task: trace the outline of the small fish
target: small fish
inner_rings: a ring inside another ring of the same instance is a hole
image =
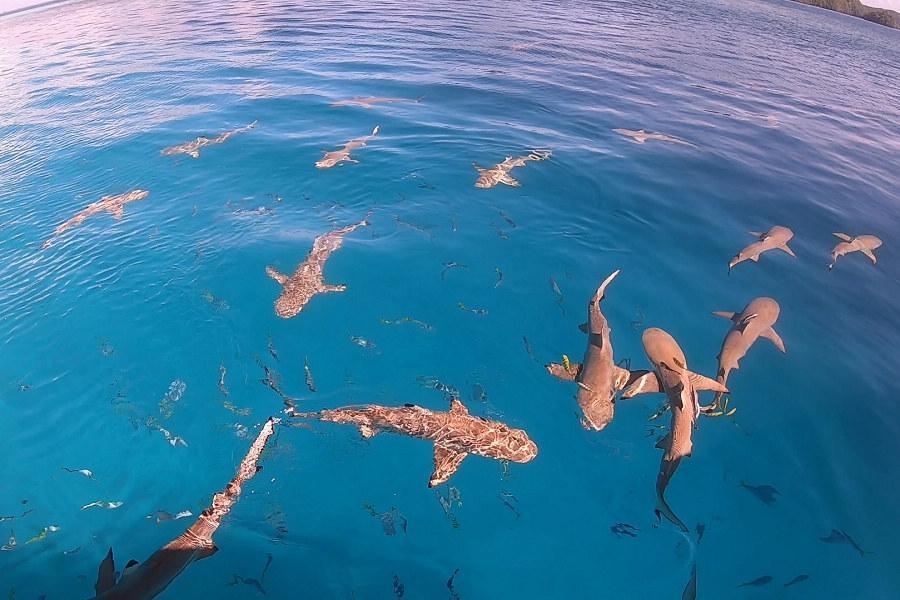
[[[145,424],[148,429],[158,431],[163,434],[168,443],[173,447],[180,445],[187,447],[187,443],[182,437],[173,435],[168,429],[161,426],[157,419],[152,416],[148,416],[145,421]]]
[[[317,391],[307,357],[304,357],[304,364],[305,382],[310,392],[315,392]]]
[[[115,352],[115,348],[104,338],[100,338],[99,343],[100,341],[100,350],[102,355],[106,357],[112,356]]]
[[[19,391],[22,392],[26,392],[31,390],[31,385],[26,383],[23,383],[18,386]]]
[[[564,315],[565,314],[564,297],[562,292],[557,282],[553,276],[551,276],[549,282],[552,290],[557,297],[557,303]]]
[[[50,526],[45,527],[36,535],[27,541],[25,545],[29,544],[42,541],[46,539],[49,533],[54,533],[60,530],[60,527],[52,525],[48,525]]]
[[[278,362],[278,354],[277,350],[274,345],[271,335],[269,335],[267,339],[267,349],[270,355]]]
[[[432,233],[425,227],[402,219],[397,215],[395,215],[395,221],[399,227],[401,226],[423,234],[432,239]]]
[[[771,576],[765,575],[750,581],[742,583],[736,587],[757,587],[766,585],[770,583],[773,579]]]
[[[448,580],[446,586],[449,592],[449,600],[460,600],[460,596],[455,590],[454,586],[454,582],[455,578],[459,572],[460,568],[456,568]]]
[[[460,398],[459,390],[454,386],[442,383],[441,381],[434,377],[426,376],[417,376],[416,381],[423,387],[441,392],[447,400],[458,399]]]
[[[626,523],[617,523],[609,528],[617,537],[627,536],[632,537],[637,537],[637,531],[640,531],[635,527]]]
[[[122,506],[125,503],[121,501],[99,501],[99,500],[85,505],[81,507],[81,510],[84,510],[95,507],[99,508],[112,509],[116,509]]]
[[[249,585],[256,588],[259,593],[266,596],[266,592],[261,583],[261,582],[253,578],[245,578],[236,574],[232,574],[232,580],[226,585],[232,586],[240,584],[244,584]]]
[[[377,347],[375,343],[359,336],[350,336],[350,341],[362,348],[373,351],[377,350]]]
[[[523,336],[523,342],[525,350],[528,355],[532,360],[536,360],[535,354],[532,346],[527,337]]]
[[[453,502],[442,494],[440,490],[435,490],[436,495],[447,518],[450,522],[453,529],[458,529],[460,525],[453,511]]]
[[[475,383],[472,387],[472,392],[471,394],[473,401],[484,403],[488,401],[488,397],[483,387],[480,383]]]
[[[393,576],[393,589],[394,593],[397,598],[404,598],[405,589],[404,585],[395,573]]]
[[[461,495],[458,489],[453,486],[449,486],[448,492],[448,496],[451,503],[456,504],[458,507],[462,507],[462,502]]]
[[[408,522],[405,516],[400,513],[394,506],[388,511],[381,513],[377,512],[372,505],[367,503],[364,507],[370,515],[380,520],[385,535],[392,536],[396,534],[398,525],[404,534],[406,534]]]
[[[740,486],[752,494],[764,503],[770,506],[774,504],[777,500],[776,496],[780,494],[776,488],[770,485],[765,485],[754,486],[741,481]]]
[[[663,415],[668,412],[670,408],[667,401],[660,405],[657,409],[649,418],[648,416],[648,421],[652,421],[655,420]]]
[[[461,310],[465,311],[470,312],[478,316],[488,316],[488,310],[483,308],[473,308],[467,307],[463,302],[459,302],[457,307]]]
[[[850,545],[859,552],[860,556],[864,556],[867,554],[872,554],[872,552],[863,550],[852,537],[842,530],[832,529],[831,533],[827,536],[819,538],[821,542],[830,543],[842,543]]]
[[[204,290],[201,294],[201,298],[214,307],[217,311],[226,311],[230,309],[230,306],[228,302],[218,297],[209,290]]]
[[[224,364],[220,364],[219,369],[219,373],[218,388],[221,394],[226,398],[228,398],[229,394],[225,381],[227,370]]]
[[[63,554],[67,556],[72,555],[77,553],[81,551],[81,546],[77,546],[75,547],[64,551]]]
[[[447,272],[452,269],[459,268],[463,268],[467,269],[469,267],[465,264],[459,263],[455,261],[450,261],[442,263],[443,267],[444,267],[441,273],[441,279],[444,280]]]
[[[7,544],[0,547],[0,551],[13,551],[17,546],[17,541],[15,533],[12,529]]]
[[[259,381],[271,389],[280,397],[287,408],[291,408],[296,405],[294,399],[284,394],[280,386],[280,376],[274,371],[257,359],[257,364],[263,369],[265,377]]]
[[[168,390],[159,404],[159,410],[161,415],[164,420],[168,419],[173,415],[175,405],[183,396],[186,390],[186,383],[179,379],[177,379],[171,382]]]
[[[509,234],[505,231],[499,227],[492,223],[490,224],[494,229],[498,237],[502,240],[509,240],[510,238]]]
[[[808,580],[810,577],[806,574],[802,574],[795,577],[788,582],[784,584],[784,587],[789,587],[798,583]]]
[[[518,498],[511,493],[507,491],[501,490],[498,495],[498,497],[504,505],[512,511],[515,515],[516,519],[520,518],[521,515],[518,509]]]
[[[88,469],[75,469],[66,467],[62,467],[63,470],[70,473],[77,473],[85,477],[90,479],[94,479],[94,473]]]
[[[412,324],[427,332],[430,332],[434,330],[433,326],[420,320],[407,316],[396,319],[388,319],[382,318],[378,321],[383,325],[389,325]]]
[[[502,210],[498,210],[499,216],[507,223],[513,228],[517,228],[517,224],[509,217],[509,215]]]
[[[495,267],[495,272],[497,276],[497,279],[494,286],[495,289],[499,287],[502,283],[504,275],[503,274],[499,267]]]

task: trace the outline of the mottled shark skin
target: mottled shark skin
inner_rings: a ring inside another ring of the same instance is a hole
[[[164,156],[169,156],[181,154],[185,154],[196,159],[200,157],[200,152],[201,148],[210,145],[222,144],[234,135],[251,130],[256,126],[257,120],[245,126],[230,131],[224,132],[217,136],[212,138],[201,136],[192,141],[163,149],[160,153]]]
[[[111,196],[106,196],[88,206],[80,212],[55,228],[52,236],[43,243],[42,250],[52,246],[54,239],[68,230],[81,224],[90,217],[100,213],[107,212],[113,215],[114,219],[119,220],[124,216],[124,205],[128,203],[143,200],[149,196],[149,192],[145,190],[134,190],[128,193]]]
[[[759,297],[750,301],[740,313],[717,311],[712,314],[731,320],[733,324],[726,335],[718,357],[719,365],[717,373],[717,381],[726,386],[731,371],[739,368],[739,362],[759,337],[768,338],[783,353],[787,352],[781,338],[773,327],[780,314],[780,306],[773,298]],[[722,393],[718,391],[711,407],[718,407]]]
[[[567,381],[573,381],[578,384],[576,399],[583,412],[582,424],[585,429],[602,430],[610,423],[614,416],[616,394],[626,386],[632,378],[628,370],[616,366],[611,341],[611,330],[607,321],[600,309],[600,303],[605,297],[605,289],[619,273],[618,269],[600,284],[588,305],[588,321],[580,327],[588,336],[588,342],[582,363],[570,364],[568,368],[563,364],[551,363],[544,366],[550,374]],[[636,374],[641,377],[647,371]]]
[[[370,135],[353,139],[346,143],[340,150],[330,151],[325,153],[322,159],[315,163],[316,168],[323,169],[331,168],[345,161],[353,163],[358,163],[358,161],[350,157],[350,153],[354,150],[366,146],[367,143],[379,133],[380,126],[376,126]]]
[[[434,411],[410,404],[399,407],[390,407],[375,405],[354,406],[304,413],[290,409],[284,412],[298,418],[311,418],[333,423],[352,424],[358,427],[363,437],[370,438],[383,431],[429,440],[434,443],[434,469],[427,486],[432,487],[445,483],[457,470],[462,461],[470,454],[501,460],[523,463],[531,461],[537,454],[538,448],[524,430],[511,428],[504,423],[470,415],[467,409],[458,398],[452,398],[450,411]]]
[[[661,141],[690,146],[696,148],[694,144],[673,136],[665,134],[653,132],[648,132],[643,129],[639,130],[633,130],[622,128],[615,128],[611,131],[629,138],[635,143],[642,144],[648,141]]]
[[[793,231],[787,227],[779,226],[773,226],[768,232],[764,233],[754,232],[749,233],[759,240],[747,246],[731,259],[729,263],[729,272],[739,263],[749,260],[754,262],[758,262],[760,255],[764,252],[771,250],[778,249],[783,251],[793,257],[796,256],[787,244],[792,239],[794,235]]]
[[[832,270],[838,258],[844,255],[854,252],[861,252],[871,260],[873,265],[877,263],[877,259],[874,251],[882,245],[882,240],[874,235],[864,235],[852,237],[844,233],[833,233],[834,236],[841,240],[833,249],[831,253],[831,262],[827,269]]]
[[[405,102],[416,103],[420,102],[422,98],[414,99],[387,97],[356,97],[337,101],[331,104],[332,107],[339,107],[354,106],[369,109],[378,104],[401,103]]]
[[[513,187],[519,187],[521,183],[508,174],[513,168],[525,166],[527,161],[536,161],[545,160],[551,157],[552,153],[548,150],[534,150],[527,155],[518,157],[506,157],[504,161],[491,168],[484,168],[472,163],[479,175],[475,183],[475,187],[483,189],[491,188],[501,183]]]
[[[297,268],[291,276],[284,275],[270,266],[266,267],[266,273],[282,286],[282,293],[275,302],[275,311],[278,316],[286,319],[297,316],[314,295],[331,292],[342,292],[346,290],[346,284],[333,285],[325,283],[323,273],[324,266],[330,256],[342,246],[344,237],[358,228],[369,225],[368,219],[364,219],[357,223],[319,236],[314,240],[312,249],[305,260]]]
[[[235,476],[223,491],[215,494],[211,506],[203,511],[196,522],[179,536],[155,552],[148,560],[141,564],[129,563],[119,580],[115,582],[115,564],[111,549],[100,565],[95,590],[97,594],[95,598],[105,600],[149,600],[161,594],[175,578],[193,562],[213,555],[218,550],[213,541],[214,534],[239,498],[243,484],[252,479],[259,469],[258,460],[280,419],[270,418],[264,425],[240,465]]]
[[[622,397],[629,398],[641,393],[660,392],[666,394],[672,415],[669,433],[656,444],[664,451],[656,483],[657,501],[656,514],[664,516],[687,534],[688,529],[669,507],[664,496],[665,490],[683,458],[691,455],[693,426],[700,410],[698,390],[710,390],[727,393],[727,389],[721,383],[688,370],[686,359],[679,345],[671,335],[659,328],[648,328],[643,333],[642,342],[653,371],[639,378],[624,391]]]

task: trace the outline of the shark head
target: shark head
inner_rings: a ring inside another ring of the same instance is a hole
[[[316,168],[323,169],[332,168],[337,164],[338,160],[331,158],[324,158],[315,163]]]
[[[530,461],[535,458],[538,452],[537,445],[532,441],[524,430],[516,429],[510,429],[508,434],[504,439],[502,443],[503,447],[502,458],[508,460],[519,463],[525,463]]]

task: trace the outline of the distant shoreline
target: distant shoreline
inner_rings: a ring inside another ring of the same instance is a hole
[[[900,13],[892,10],[872,7],[864,4],[857,0],[792,0],[792,1],[837,12],[851,16],[861,18],[882,25],[896,29],[900,29]]]

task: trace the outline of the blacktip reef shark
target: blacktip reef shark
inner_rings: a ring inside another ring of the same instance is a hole
[[[740,313],[717,311],[713,315],[731,320],[733,323],[725,337],[718,358],[719,364],[716,379],[723,385],[727,385],[729,375],[731,371],[739,368],[739,362],[758,338],[763,337],[769,339],[782,353],[786,352],[784,343],[773,327],[780,314],[780,306],[773,298],[759,297],[750,301]],[[722,394],[718,391],[711,407],[704,407],[703,412],[709,414],[710,408],[721,409],[719,404]]]
[[[46,249],[52,245],[54,239],[68,230],[81,224],[90,217],[103,212],[107,212],[113,215],[114,219],[119,220],[124,217],[124,205],[128,203],[143,200],[149,196],[149,192],[145,190],[135,190],[122,194],[103,197],[99,200],[91,204],[74,216],[58,226],[53,232],[53,236],[44,242],[41,249]]]
[[[470,453],[497,460],[527,463],[539,453],[537,446],[524,430],[512,428],[503,423],[470,415],[468,410],[458,398],[451,398],[450,411],[434,411],[411,404],[398,407],[390,407],[375,405],[352,406],[315,412],[298,412],[293,409],[285,410],[287,414],[300,418],[315,419],[326,422],[357,425],[363,438],[370,438],[381,432],[390,432],[430,440],[434,443],[434,469],[427,486],[434,487],[447,481],[457,470],[461,463]]]
[[[622,128],[615,128],[611,130],[616,133],[629,138],[635,143],[642,144],[648,141],[661,141],[690,146],[696,148],[697,146],[685,140],[666,134],[654,132],[648,132],[643,129],[637,130],[633,130]]]
[[[392,97],[356,97],[337,101],[331,104],[332,107],[355,106],[370,109],[375,105],[379,104],[400,103],[404,102],[417,103],[421,102],[422,98],[413,99]]]
[[[747,246],[731,259],[729,263],[729,272],[738,264],[747,260],[758,262],[760,255],[764,252],[771,250],[778,249],[783,251],[793,257],[796,256],[787,244],[793,238],[794,234],[792,230],[786,227],[780,226],[773,226],[767,233],[753,232],[749,233],[759,240]]]
[[[844,233],[833,233],[834,236],[841,240],[833,249],[831,253],[831,262],[828,267],[830,271],[832,270],[838,258],[844,255],[857,251],[861,252],[871,260],[873,264],[877,264],[877,259],[873,251],[880,247],[883,243],[881,239],[873,235],[864,235],[852,237]]]
[[[669,433],[656,444],[664,451],[656,483],[657,499],[656,514],[664,516],[687,534],[688,529],[667,504],[664,493],[681,460],[692,453],[692,430],[700,409],[698,390],[706,390],[727,393],[727,388],[717,381],[689,371],[684,353],[671,335],[659,328],[647,328],[642,335],[642,342],[646,354],[654,370],[639,378],[623,391],[622,398],[630,398],[640,393],[661,392],[666,395],[672,414]]]
[[[255,476],[260,468],[257,463],[280,418],[269,418],[241,462],[236,474],[223,491],[215,494],[211,506],[204,510],[196,521],[178,537],[158,550],[144,563],[129,562],[117,582],[113,552],[111,548],[99,567],[97,580],[95,585],[96,599],[111,600],[149,600],[161,594],[177,576],[181,574],[192,562],[211,556],[219,550],[213,542],[214,534],[239,498],[244,484]]]
[[[292,318],[302,311],[313,296],[322,293],[346,291],[346,285],[332,285],[324,283],[323,268],[330,255],[342,246],[344,236],[370,223],[366,218],[358,223],[328,232],[315,238],[312,249],[305,260],[297,268],[291,276],[284,275],[271,266],[266,266],[266,274],[283,286],[281,294],[275,303],[275,311],[278,316],[284,318]]]
[[[380,126],[376,126],[370,135],[353,139],[349,141],[339,150],[329,151],[324,154],[323,158],[315,163],[316,168],[325,169],[333,167],[344,161],[355,163],[359,162],[349,156],[352,150],[366,146],[367,143],[378,134],[380,130]]]
[[[513,187],[518,187],[521,185],[519,181],[510,176],[509,173],[513,168],[525,166],[527,161],[538,161],[550,158],[553,154],[548,150],[534,150],[527,155],[518,157],[506,157],[504,161],[491,168],[485,168],[473,163],[473,165],[478,172],[478,177],[475,183],[475,187],[486,189],[493,187],[501,183]]]
[[[254,121],[246,126],[222,133],[216,137],[210,138],[205,136],[201,136],[190,142],[166,148],[161,151],[162,155],[167,156],[185,154],[195,159],[200,157],[200,149],[206,146],[223,143],[236,134],[252,130],[256,125],[258,121]]]
[[[601,430],[607,426],[614,416],[616,393],[626,387],[633,375],[626,369],[616,366],[614,359],[610,336],[611,332],[608,322],[600,309],[600,304],[605,297],[605,291],[610,282],[620,273],[616,270],[600,284],[588,305],[588,321],[579,328],[588,335],[588,343],[582,363],[569,363],[567,359],[561,363],[551,363],[544,366],[548,372],[561,379],[575,382],[579,386],[576,399],[583,412],[582,424],[586,429]],[[645,371],[636,374],[635,378],[649,373]]]

